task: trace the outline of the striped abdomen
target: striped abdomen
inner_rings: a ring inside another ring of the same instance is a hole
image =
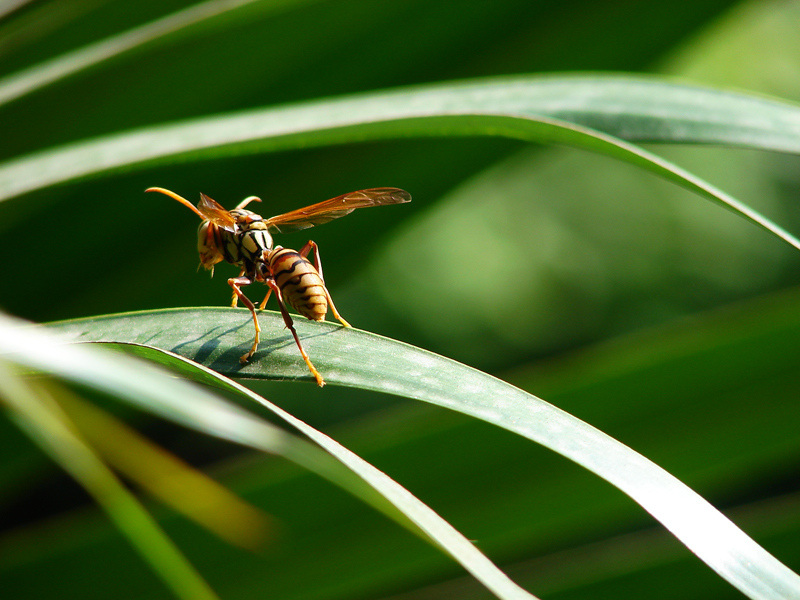
[[[321,321],[325,318],[328,308],[327,296],[323,281],[312,263],[293,250],[277,247],[269,254],[269,268],[276,283],[280,289],[286,303],[293,307],[298,313],[312,320]]]

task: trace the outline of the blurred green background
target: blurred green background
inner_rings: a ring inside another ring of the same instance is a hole
[[[511,140],[430,138],[163,164],[51,188],[0,203],[0,235],[5,249],[0,308],[26,319],[45,321],[132,310],[226,304],[231,267],[220,267],[214,280],[196,271],[195,216],[162,196],[142,193],[149,186],[167,187],[194,201],[201,190],[229,208],[251,193],[265,200],[257,209],[270,216],[362,187],[397,186],[412,192],[412,204],[359,212],[323,227],[281,237],[277,243],[298,248],[311,236],[321,247],[327,283],[341,313],[355,326],[424,347],[503,377],[601,427],[668,469],[718,505],[751,519],[755,538],[797,571],[798,424],[795,328],[799,258],[785,243],[694,195],[624,164],[569,148],[535,147]],[[0,161],[85,139],[187,118],[419,83],[519,73],[619,71],[655,74],[800,100],[800,2],[790,0],[665,2],[567,0],[562,2],[402,0],[250,2],[0,107]],[[687,553],[621,494],[562,460],[501,431],[431,408],[363,392],[263,382],[256,389],[373,461],[439,511],[533,591],[548,597],[697,597],[738,597],[737,593]],[[330,486],[287,466],[148,420],[137,420],[146,432],[197,464],[205,465],[283,522],[282,534],[265,556],[241,555],[168,514],[164,519],[223,597],[372,598],[486,597],[442,556]],[[1,500],[0,585],[34,599],[61,589],[62,597],[157,597],[166,593],[76,490],[4,421],[0,443],[9,458]],[[25,3],[0,19],[0,78],[192,5],[181,1],[45,0]],[[739,198],[796,234],[800,230],[798,157],[722,148],[650,148]],[[99,557],[115,566],[100,574]]]

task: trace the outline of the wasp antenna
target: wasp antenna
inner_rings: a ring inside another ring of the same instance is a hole
[[[186,206],[190,209],[196,214],[204,221],[208,218],[202,214],[194,205],[184,198],[177,194],[169,190],[163,188],[157,187],[150,187],[145,190],[145,192],[158,192],[168,196]]]
[[[256,202],[261,202],[260,198],[256,196],[249,196],[239,203],[236,207],[236,209],[240,209],[245,207],[246,206],[251,202],[255,201]]]

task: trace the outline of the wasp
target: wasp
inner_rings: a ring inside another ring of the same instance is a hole
[[[212,273],[217,263],[225,261],[239,267],[239,276],[228,279],[228,284],[233,290],[231,306],[236,307],[239,300],[251,311],[255,329],[255,338],[249,351],[239,359],[242,364],[246,363],[257,350],[261,331],[254,303],[240,289],[257,281],[265,283],[269,288],[258,309],[263,309],[273,292],[285,324],[292,334],[302,357],[320,387],[324,386],[324,380],[303,348],[285,304],[293,307],[299,314],[315,321],[324,321],[329,308],[336,319],[345,327],[351,326],[338,312],[324,283],[319,252],[316,242],[310,241],[299,251],[275,246],[271,234],[302,230],[346,215],[358,208],[410,202],[410,193],[397,188],[372,188],[349,193],[303,208],[266,219],[245,207],[252,202],[261,202],[260,198],[253,196],[246,198],[230,211],[203,193],[197,206],[172,191],[157,187],[150,187],[145,192],[159,192],[176,200],[190,209],[202,219],[198,232],[198,249],[201,266]],[[314,264],[307,257],[313,251]]]

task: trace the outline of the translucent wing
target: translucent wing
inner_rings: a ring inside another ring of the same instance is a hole
[[[349,193],[303,208],[266,219],[265,223],[270,231],[282,233],[304,229],[325,223],[348,214],[358,208],[411,202],[411,197],[409,193],[401,189],[395,188],[372,188]]]
[[[160,187],[152,187],[145,190],[147,192],[157,192],[168,196],[174,199],[190,209],[202,219],[211,221],[217,224],[230,229],[235,229],[235,221],[228,211],[211,198],[201,193],[201,199],[196,207],[187,200],[174,192]]]
[[[235,229],[235,221],[229,211],[224,208],[214,200],[202,193],[201,194],[201,200],[198,202],[197,209],[205,218],[214,223],[230,229]]]

